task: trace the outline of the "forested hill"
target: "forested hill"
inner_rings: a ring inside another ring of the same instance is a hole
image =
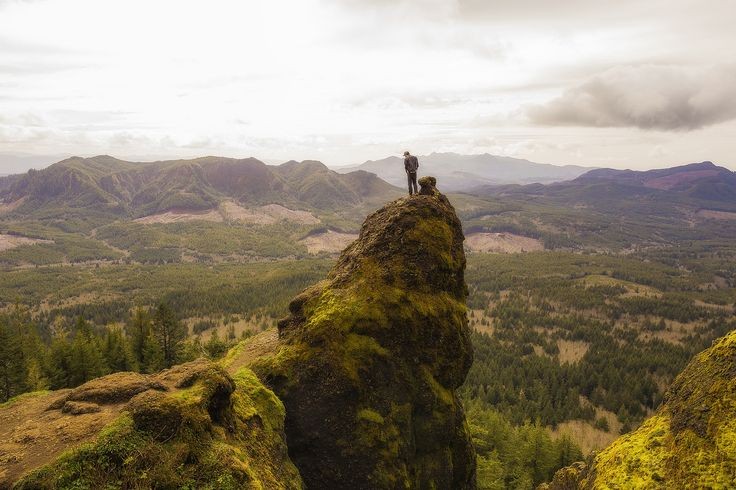
[[[50,209],[89,208],[98,213],[138,217],[173,210],[206,210],[216,208],[221,201],[230,200],[243,204],[260,205],[273,203],[300,208],[334,210],[372,200],[395,197],[398,191],[369,172],[359,171],[339,175],[317,161],[288,162],[279,166],[270,166],[254,158],[238,159],[215,157],[143,163],[128,162],[104,155],[90,158],[71,157],[39,171],[33,170],[22,176],[11,176],[0,179],[0,200],[16,214],[27,215]]]

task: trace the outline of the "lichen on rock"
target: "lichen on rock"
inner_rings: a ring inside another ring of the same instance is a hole
[[[619,438],[597,455],[590,466],[570,477],[573,473],[570,468],[564,468],[557,473],[547,490],[635,488],[733,488],[736,481],[736,330],[714,342],[713,346],[696,356],[677,377],[667,392],[663,403],[652,417],[647,420],[636,430]]]
[[[463,383],[473,358],[466,317],[463,236],[460,222],[447,198],[436,190],[434,181],[423,177],[425,193],[392,202],[366,218],[358,239],[346,248],[326,280],[304,291],[290,303],[290,316],[279,323],[280,348],[252,364],[255,372],[271,386],[286,406],[286,431],[290,456],[299,469],[308,488],[445,488],[462,489],[475,487],[475,457],[456,389]]]

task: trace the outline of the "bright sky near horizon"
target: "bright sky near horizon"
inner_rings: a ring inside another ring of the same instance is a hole
[[[710,160],[736,170],[736,3],[732,0],[557,0],[410,0],[155,0],[0,0],[0,173],[18,172],[46,157],[105,154],[136,160],[217,155],[239,157],[253,156],[270,162],[316,159],[332,165],[354,164],[411,150],[418,155],[432,152],[487,153],[525,158],[536,162],[641,169]]]

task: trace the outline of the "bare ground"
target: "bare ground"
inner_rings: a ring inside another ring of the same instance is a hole
[[[149,390],[175,392],[184,386],[181,382],[210,365],[208,360],[202,359],[181,365],[150,375],[127,372],[116,373],[92,380],[76,388],[47,392],[39,392],[23,395],[0,406],[0,489],[8,488],[27,472],[51,462],[64,452],[96,439],[102,429],[117,418],[134,396]]]
[[[719,211],[715,210],[701,209],[695,213],[696,216],[701,218],[723,220],[736,220],[736,212]]]
[[[533,238],[507,233],[484,233],[472,233],[467,235],[465,239],[465,247],[472,252],[512,253],[539,251],[545,250],[542,241]]]
[[[147,216],[133,220],[135,222],[145,224],[174,223],[179,222],[199,220],[218,222],[224,221],[222,214],[219,211],[212,209],[213,210],[201,211],[171,210],[166,212]]]
[[[359,235],[355,234],[343,233],[329,230],[324,232],[309,236],[299,241],[306,246],[309,253],[314,254],[321,252],[336,253],[341,251],[356,239]]]
[[[26,197],[23,197],[15,201],[8,203],[0,203],[0,214],[2,214],[10,212],[16,209],[17,208],[25,201]]]
[[[573,363],[582,359],[587,352],[590,346],[587,342],[581,341],[573,341],[558,339],[557,341],[557,345],[559,349],[559,359],[560,363],[566,362]]]
[[[3,251],[22,246],[27,245],[32,245],[40,243],[54,243],[50,240],[34,239],[30,238],[12,235],[0,234],[0,251]]]
[[[0,408],[0,488],[9,488],[11,483],[29,470],[48,463],[71,447],[93,440],[102,428],[116,418],[120,411],[120,405],[105,405],[99,412],[76,415],[65,414],[60,410],[46,410],[52,403],[64,397],[72,390],[61,390],[49,393],[27,395]]]
[[[245,208],[234,202],[230,201],[226,201],[221,204],[221,209],[227,219],[244,223],[261,224],[272,224],[284,220],[300,224],[317,224],[321,221],[311,213],[307,211],[290,209],[278,204],[271,204],[255,208]]]

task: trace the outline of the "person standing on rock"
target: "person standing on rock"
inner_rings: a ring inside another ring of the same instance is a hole
[[[417,177],[417,172],[419,165],[418,160],[416,156],[411,155],[409,151],[404,151],[404,162],[405,170],[407,174],[408,180],[409,195],[418,194]]]

